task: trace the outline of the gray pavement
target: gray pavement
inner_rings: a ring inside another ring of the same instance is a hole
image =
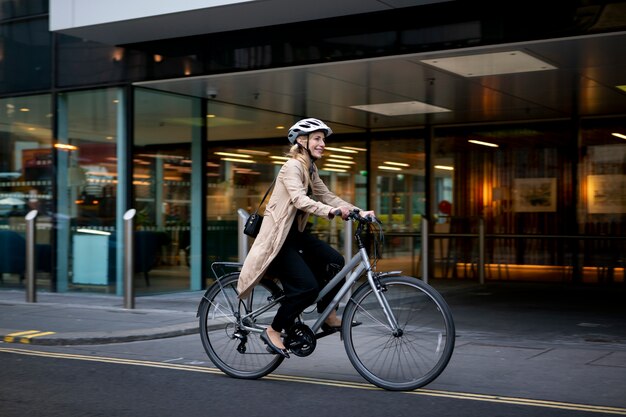
[[[0,291],[0,340],[7,342],[46,345],[76,345],[114,343],[155,339],[197,333],[198,329],[196,310],[203,291],[140,297],[135,298],[135,309],[125,309],[123,297],[115,296],[72,293],[37,293],[36,302],[26,302],[25,292],[18,290]]]
[[[460,341],[465,337],[475,340],[496,340],[524,344],[582,344],[590,347],[607,346],[626,350],[626,286],[621,284],[602,287],[589,285],[508,283],[492,283],[483,285],[470,281],[437,280],[430,283],[441,292],[451,306]],[[196,310],[203,291],[135,297],[134,309],[125,309],[122,296],[75,293],[56,293],[38,292],[35,303],[26,302],[25,290],[0,290],[0,341],[48,345],[99,344],[154,339],[197,333],[198,329]]]
[[[620,283],[607,286],[502,282],[482,285],[469,281],[437,281],[430,283],[440,291],[451,307],[457,332],[455,352],[446,371],[429,387],[451,392],[496,393],[500,396],[557,400],[578,404],[619,407],[611,410],[612,414],[626,415],[626,286]],[[47,349],[60,349],[65,345],[100,345],[99,349],[115,351],[122,348],[114,343],[170,338],[150,347],[153,357],[159,357],[171,351],[173,345],[183,356],[208,362],[197,339],[190,345],[187,338],[174,337],[198,333],[196,310],[203,291],[135,297],[135,309],[125,309],[122,297],[106,295],[37,293],[37,303],[27,303],[24,290],[0,290],[0,343],[7,347],[11,344],[56,345]],[[281,372],[291,375],[325,378],[334,377],[340,380],[360,380],[342,349],[337,349],[338,338],[320,339],[313,358],[292,358],[281,365]]]

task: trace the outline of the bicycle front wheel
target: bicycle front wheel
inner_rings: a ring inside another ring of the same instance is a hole
[[[263,307],[268,307],[255,315],[243,320],[247,327],[254,327],[261,329],[269,326],[279,306],[279,303],[272,303],[272,299],[279,296],[280,288],[271,281],[263,280],[253,288],[250,296],[245,300],[239,300],[237,289],[238,273],[233,273],[220,279],[220,283],[214,283],[204,296],[199,308],[200,333],[203,346],[212,362],[223,372],[233,377],[247,379],[256,379],[264,376],[275,370],[283,362],[283,357],[267,351],[266,346],[260,339],[260,333],[247,330],[238,323],[237,316],[244,317],[251,312],[258,311]]]
[[[398,324],[397,330],[391,327],[383,309],[370,285],[365,283],[354,293],[346,307],[343,317],[343,326],[342,330],[346,352],[355,369],[367,380],[378,387],[390,390],[412,390],[423,386],[431,382],[443,372],[451,357],[454,348],[455,334],[453,319],[447,304],[441,295],[433,288],[422,281],[412,277],[386,277],[379,280],[383,291],[379,294],[384,298]]]

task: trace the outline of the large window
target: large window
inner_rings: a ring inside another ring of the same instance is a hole
[[[579,172],[579,181],[578,232],[590,237],[580,243],[584,279],[603,282],[626,281],[626,127],[626,123],[622,120],[588,121],[581,131],[582,142]]]
[[[49,289],[51,284],[51,217],[53,213],[52,201],[52,176],[53,170],[50,95],[38,95],[14,98],[0,99],[0,286],[22,286],[25,269],[25,215],[32,210],[37,210],[36,253],[37,280],[40,287]]]
[[[116,225],[116,214],[118,171],[117,153],[118,117],[118,107],[120,103],[119,89],[103,89],[62,94],[59,98],[59,142],[56,146],[58,191],[57,200],[57,237],[58,249],[57,256],[59,291],[78,289],[113,292],[116,287],[116,253],[119,232]]]
[[[133,207],[137,208],[136,231],[136,270],[142,274],[142,279],[135,280],[138,294],[149,292],[189,289],[190,267],[189,263],[191,223],[191,175],[192,171],[191,148],[193,130],[194,111],[194,99],[186,97],[137,88],[135,95],[135,111],[133,161],[133,182],[134,198]]]

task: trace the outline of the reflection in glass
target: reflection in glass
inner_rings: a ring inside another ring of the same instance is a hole
[[[52,142],[50,95],[38,95],[14,98],[0,99],[0,287],[15,287],[23,285],[25,265],[25,215],[32,210],[38,210],[36,237],[36,262],[38,287],[51,289],[52,254],[51,237],[53,208],[52,203]]]
[[[134,206],[137,210],[136,218],[138,259],[136,269],[143,276],[135,281],[138,293],[171,291],[189,289],[189,269],[191,205],[191,147],[193,120],[193,99],[144,89],[137,89],[135,93],[135,144],[133,152],[133,174]]]

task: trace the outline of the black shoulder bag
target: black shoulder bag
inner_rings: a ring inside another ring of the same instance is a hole
[[[263,219],[263,215],[259,215],[258,211],[270,192],[273,187],[275,183],[276,179],[275,178],[269,187],[254,213],[251,214],[246,221],[244,228],[244,234],[251,237],[256,238],[260,230],[262,223]]]

